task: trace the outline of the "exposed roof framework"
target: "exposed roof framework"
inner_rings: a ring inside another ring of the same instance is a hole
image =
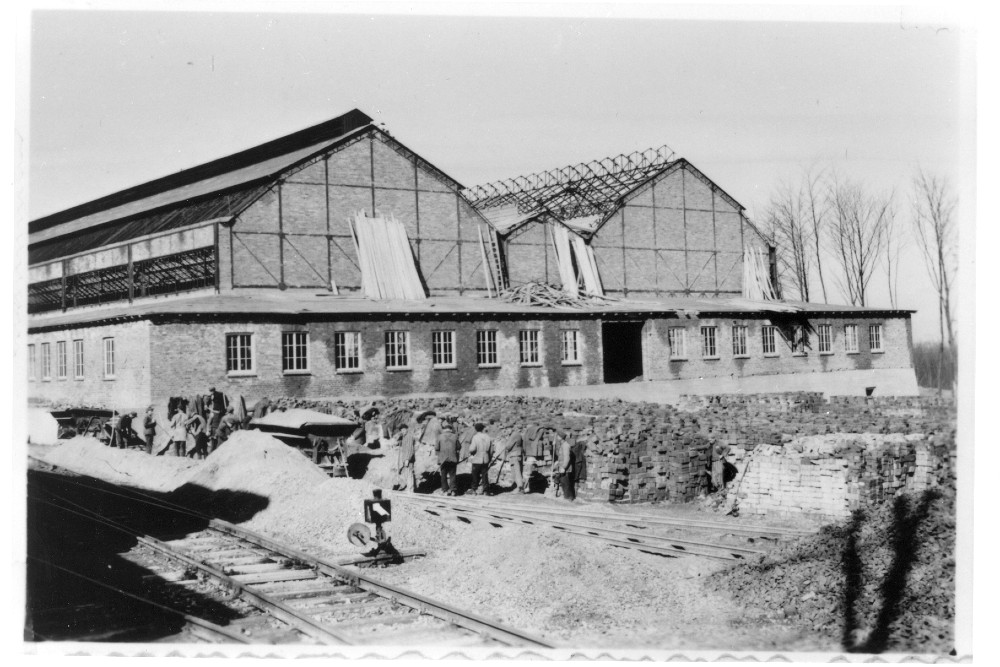
[[[516,207],[518,213],[528,218],[535,214],[549,213],[561,220],[607,214],[615,209],[623,196],[675,162],[675,153],[668,145],[659,147],[493,182],[473,187],[462,193],[478,210]]]

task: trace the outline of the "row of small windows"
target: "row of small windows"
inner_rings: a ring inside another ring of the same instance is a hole
[[[227,373],[231,375],[255,374],[253,334],[248,333],[226,334],[226,355]],[[362,349],[360,332],[334,332],[334,365],[338,372],[361,372]],[[282,371],[288,374],[309,373],[307,332],[282,332]],[[393,330],[384,333],[385,368],[389,370],[411,370],[411,343],[409,330]],[[433,368],[444,369],[457,368],[456,355],[456,332],[448,330],[431,331],[431,360]],[[486,368],[499,366],[497,330],[478,330],[476,334],[476,348],[477,366]],[[540,329],[519,330],[518,339],[519,361],[522,366],[541,366]],[[562,364],[571,365],[580,363],[581,344],[578,330],[561,330],[560,356]]]
[[[39,345],[33,344],[28,345],[29,380],[36,380],[49,381],[53,379],[53,363],[52,344],[47,342]],[[61,380],[67,379],[69,367],[68,341],[56,341],[55,346],[55,378]],[[103,354],[103,378],[108,379],[115,379],[115,341],[113,337],[103,338],[102,344]],[[77,380],[85,380],[84,343],[82,339],[71,340],[73,353],[72,360],[73,377]],[[40,348],[40,352],[36,352],[36,348]],[[39,369],[39,359],[42,364]]]
[[[226,364],[229,375],[255,374],[253,338],[251,333],[226,334]],[[289,374],[309,373],[307,332],[282,332],[282,371]],[[334,361],[338,372],[361,372],[361,332],[335,332],[334,337]],[[385,365],[388,370],[407,370],[411,368],[410,351],[410,331],[385,331]],[[442,330],[431,333],[431,354],[433,368],[456,368],[455,331]],[[519,363],[523,366],[541,366],[540,329],[527,329],[518,331]],[[480,330],[476,332],[477,366],[486,368],[499,366],[497,330]],[[53,374],[52,343],[40,343],[40,366],[35,344],[28,344],[30,379],[52,380]],[[578,330],[561,330],[560,335],[560,361],[567,365],[580,364],[581,343]],[[678,360],[687,359],[687,328],[671,327],[667,330],[670,358]],[[701,357],[720,358],[718,326],[701,326]],[[748,326],[732,325],[732,353],[734,357],[749,357]],[[69,377],[68,341],[56,341],[55,346],[55,377],[61,380]],[[104,379],[115,379],[115,341],[112,336],[102,339]],[[761,343],[764,356],[777,356],[777,338],[782,335],[777,326],[766,325],[761,328]],[[85,379],[84,340],[72,340],[74,379]],[[819,324],[816,329],[819,354],[831,354],[833,345],[832,324]],[[793,355],[804,355],[808,344],[805,328],[794,325],[789,342]],[[859,353],[858,324],[845,324],[844,329],[845,353]],[[869,350],[874,353],[884,352],[882,324],[869,324]]]
[[[669,327],[667,333],[669,352],[671,359],[683,360],[688,358],[687,341],[687,329],[683,327]],[[701,338],[701,358],[719,358],[718,326],[702,326],[700,330]],[[784,336],[776,325],[766,325],[761,327],[761,346],[764,356],[778,356],[777,339]],[[748,342],[749,334],[747,325],[732,325],[732,353],[734,357],[749,357]],[[805,328],[799,324],[792,327],[790,337],[788,341],[793,355],[805,355],[809,343]],[[833,330],[831,324],[819,324],[816,329],[819,354],[833,354]],[[844,345],[846,353],[859,353],[858,324],[845,324],[844,329]],[[869,324],[869,352],[880,353],[884,351],[883,345],[882,324]]]

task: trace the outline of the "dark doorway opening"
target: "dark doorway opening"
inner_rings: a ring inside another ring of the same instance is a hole
[[[643,376],[642,346],[642,336],[643,322],[628,321],[624,322],[602,322],[603,365],[604,383],[626,383]]]

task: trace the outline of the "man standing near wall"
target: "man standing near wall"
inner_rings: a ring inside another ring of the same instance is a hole
[[[145,414],[144,421],[145,450],[147,454],[152,454],[156,427],[157,423],[154,414],[154,408],[151,404],[147,409]]]
[[[458,458],[458,439],[451,424],[445,421],[435,444],[439,464],[442,491],[445,495],[454,496],[457,490],[456,475],[456,469]]]
[[[400,424],[399,429],[399,446],[397,464],[398,478],[393,490],[416,491],[415,466],[415,440],[407,424]]]
[[[563,498],[569,501],[575,500],[575,477],[573,449],[568,440],[568,434],[562,433],[555,433],[555,441],[554,453],[556,460],[554,464],[554,481],[561,487]]]
[[[522,474],[522,463],[524,452],[524,436],[522,431],[515,431],[507,440],[505,453],[507,459],[510,463],[514,477],[515,487],[519,493],[525,493],[525,484]]]
[[[542,436],[544,432],[544,428],[530,423],[524,432],[523,439],[524,464],[522,493],[529,493],[530,481],[536,467],[542,460]]]
[[[492,454],[492,439],[484,432],[485,426],[481,423],[474,424],[475,433],[471,441],[469,451],[472,463],[472,474],[473,494],[478,495],[486,495],[488,488],[488,470]]]
[[[221,419],[228,407],[228,401],[227,397],[213,386],[209,388],[209,397],[207,408],[208,413],[207,420],[207,433],[211,440],[211,447],[210,451],[214,451],[217,447],[219,443],[218,436],[218,430]]]

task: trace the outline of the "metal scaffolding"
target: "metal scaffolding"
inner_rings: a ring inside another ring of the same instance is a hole
[[[479,185],[464,191],[466,198],[479,210],[516,205],[519,213],[547,212],[562,220],[584,216],[608,213],[616,207],[623,196],[674,162],[675,152],[665,145],[635,152]]]

